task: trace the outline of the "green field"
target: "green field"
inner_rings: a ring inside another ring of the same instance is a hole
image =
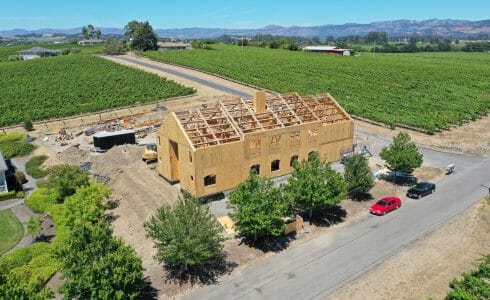
[[[24,235],[24,229],[22,224],[14,214],[11,210],[0,211],[0,256],[6,252],[14,246],[21,240]]]
[[[393,125],[404,124],[426,129],[431,132],[439,128],[446,128],[453,124],[460,124],[467,120],[473,120],[488,113],[490,106],[490,54],[482,53],[427,53],[405,54],[375,54],[364,53],[360,56],[344,57],[251,47],[246,47],[241,52],[241,47],[221,45],[213,45],[214,50],[172,51],[148,52],[142,54],[153,59],[197,68],[279,92],[296,92],[307,95],[329,92],[352,114]]]
[[[140,103],[147,103],[160,99],[191,94],[193,89],[182,86],[155,75],[117,64],[96,56],[82,54],[45,58],[27,61],[0,62],[0,126],[15,124],[28,120],[39,120],[51,118],[62,117],[97,111]]]

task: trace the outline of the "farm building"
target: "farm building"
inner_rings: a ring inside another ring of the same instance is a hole
[[[169,50],[187,50],[191,49],[191,45],[187,43],[177,42],[157,42],[158,50],[162,51]]]
[[[336,46],[307,46],[303,48],[303,51],[308,52],[322,53],[338,55],[345,56],[350,56],[351,52],[351,49],[346,49],[340,48]]]
[[[8,192],[8,190],[6,180],[6,174],[4,174],[8,171],[8,167],[3,156],[2,152],[0,150],[0,194]]]
[[[102,39],[86,39],[78,41],[79,46],[80,45],[90,45],[103,44],[104,42],[104,40]]]
[[[55,50],[42,47],[34,47],[29,49],[17,51],[19,54],[20,52],[20,57],[23,61],[24,60],[34,59],[47,56],[55,56],[62,55],[62,51],[60,50]]]
[[[353,140],[354,122],[329,94],[304,97],[294,93],[268,97],[262,92],[257,92],[253,100],[246,100],[234,97],[220,99],[216,105],[188,111],[171,112],[158,132],[158,170],[161,176],[172,182],[180,182],[181,188],[197,196],[207,196],[233,188],[246,179],[253,168],[260,176],[275,177],[291,173],[294,161],[307,159],[310,153],[316,151],[327,161],[336,161],[341,158],[341,154],[352,149]]]

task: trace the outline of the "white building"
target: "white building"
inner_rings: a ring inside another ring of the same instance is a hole
[[[308,52],[323,53],[337,55],[346,56],[350,56],[351,52],[351,49],[346,49],[340,48],[336,46],[307,46],[303,48],[303,51]]]
[[[6,180],[6,176],[5,174],[8,170],[8,168],[2,153],[0,150],[0,194],[5,193],[9,192],[8,191]]]

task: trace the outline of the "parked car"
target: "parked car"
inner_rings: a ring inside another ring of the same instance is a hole
[[[386,174],[384,174],[380,177],[383,179],[390,182],[401,185],[412,185],[417,183],[417,178],[411,174],[408,173],[391,171]]]
[[[408,190],[406,194],[408,196],[407,197],[420,199],[422,197],[435,192],[436,190],[436,186],[434,183],[426,182],[421,182],[416,185]]]
[[[386,196],[378,201],[373,205],[371,206],[370,211],[372,214],[379,215],[384,215],[389,212],[398,208],[402,205],[401,199],[397,197],[393,196]]]

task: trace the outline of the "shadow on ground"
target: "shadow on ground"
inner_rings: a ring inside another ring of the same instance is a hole
[[[188,283],[192,285],[201,284],[209,285],[217,282],[218,278],[233,271],[238,265],[237,263],[228,261],[226,259],[228,255],[224,252],[208,263],[200,266],[195,266],[189,267],[187,271],[182,268],[174,268],[168,264],[164,267],[168,273],[166,280],[167,283],[172,283],[182,285]]]
[[[149,278],[145,278],[144,281],[144,287],[139,299],[157,299],[158,294],[158,290],[156,289],[152,286],[150,281]]]
[[[287,248],[288,248],[291,242],[296,239],[296,233],[292,233],[287,235],[278,237],[269,237],[259,238],[255,240],[249,237],[243,236],[242,237],[240,244],[245,244],[250,247],[258,249],[265,253],[268,252],[278,252],[282,251]]]
[[[369,193],[365,193],[363,194],[358,194],[352,197],[351,198],[352,201],[358,202],[362,202],[369,201],[374,199],[372,195]]]
[[[336,205],[328,208],[314,210],[310,221],[309,214],[308,212],[303,215],[305,222],[309,222],[314,225],[320,227],[329,227],[336,224],[343,222],[347,214],[345,210],[340,206]]]

